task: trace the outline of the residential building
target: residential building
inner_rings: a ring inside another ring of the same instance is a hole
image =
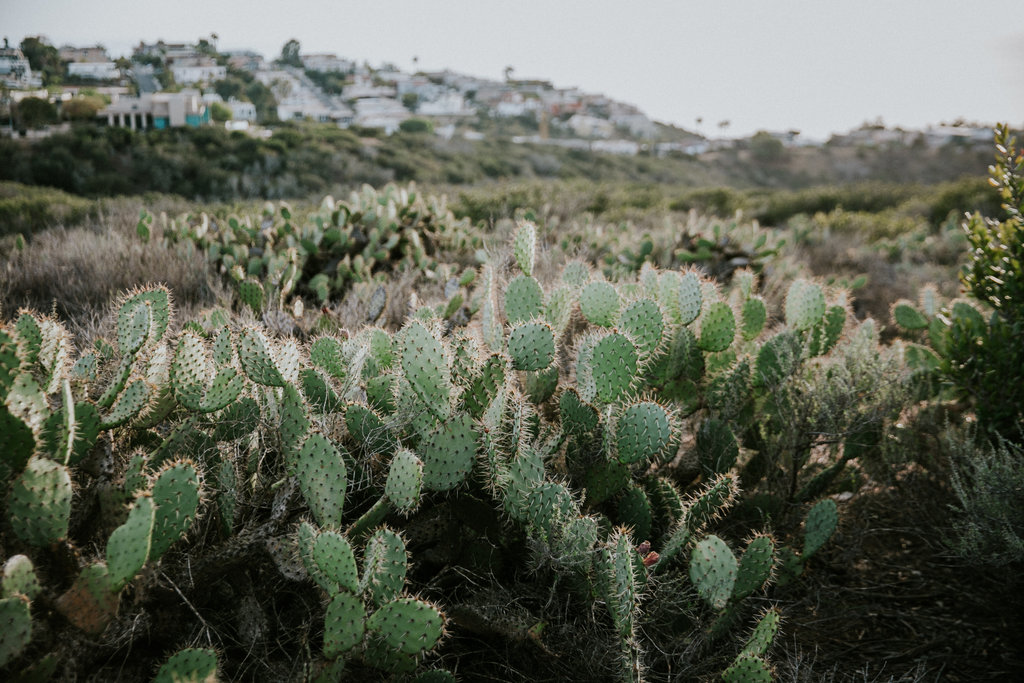
[[[197,90],[184,90],[177,93],[160,93],[146,94],[139,97],[122,97],[98,112],[97,117],[111,126],[127,127],[133,130],[150,128],[159,129],[178,127],[197,127],[209,122],[209,112]]]
[[[152,44],[148,44],[141,42],[133,51],[133,57],[157,57],[161,59],[171,60],[187,58],[194,58],[200,56],[194,45],[183,43],[167,43],[160,39],[157,43]]]
[[[14,89],[37,88],[42,86],[42,78],[34,75],[27,59],[20,49],[8,47],[0,48],[0,82],[7,87]]]
[[[416,113],[423,116],[442,117],[459,117],[475,115],[475,110],[468,106],[464,96],[456,92],[452,91],[443,94],[435,99],[421,102],[417,106]]]
[[[213,59],[189,57],[191,58],[179,58],[174,60],[170,68],[176,83],[189,85],[193,84],[217,81],[226,78],[226,67],[218,65]]]
[[[103,62],[81,61],[83,62],[72,62],[68,64],[68,76],[77,78],[99,80],[115,80],[119,79],[121,75],[119,70],[114,62],[107,61]]]
[[[249,50],[236,50],[225,52],[229,66],[236,69],[253,72],[261,70],[265,68],[265,62],[263,56],[256,52]]]
[[[613,123],[606,119],[600,118],[586,114],[576,113],[565,124],[577,135],[581,137],[594,138],[609,138],[615,133],[615,127]]]
[[[251,102],[241,101],[234,98],[228,99],[227,106],[231,109],[233,120],[254,122],[258,119],[255,105]]]
[[[90,63],[109,62],[110,59],[105,48],[99,45],[87,47],[74,47],[69,45],[65,45],[58,49],[61,61],[66,62],[78,63],[85,62]]]
[[[356,65],[354,61],[338,57],[336,54],[312,54],[302,55],[301,58],[304,68],[308,70],[328,73],[333,72],[347,73],[351,72],[355,69]]]
[[[411,116],[409,111],[399,102],[391,98],[378,97],[374,98],[363,98],[355,101],[355,113],[354,124],[369,128],[382,128],[388,136],[398,130],[401,123]]]

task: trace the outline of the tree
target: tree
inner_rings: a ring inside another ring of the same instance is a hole
[[[402,132],[409,133],[428,133],[432,131],[432,125],[430,121],[419,118],[411,118],[403,121],[399,124],[399,128]]]
[[[408,92],[402,95],[402,103],[404,107],[410,111],[415,113],[419,104],[419,95],[413,92]]]
[[[40,73],[43,80],[44,85],[58,84],[64,74],[64,66],[57,49],[48,43],[40,36],[35,37],[27,37],[21,42],[20,47],[33,70]]]
[[[57,122],[57,108],[47,100],[41,98],[29,97],[20,101],[17,106],[17,117],[22,128],[41,128],[46,125]]]
[[[209,106],[211,119],[216,122],[223,122],[231,120],[233,118],[233,114],[230,108],[221,102],[211,102]]]
[[[785,156],[785,151],[783,143],[772,135],[765,131],[758,131],[750,140],[750,148],[753,159],[759,163],[770,164],[776,163],[782,161]]]
[[[94,96],[81,96],[64,102],[61,109],[61,115],[65,120],[78,121],[90,121],[96,118],[98,111],[104,107],[106,103],[102,97]]]
[[[279,61],[280,63],[302,68],[302,62],[300,56],[300,42],[295,39],[291,39],[284,44]]]

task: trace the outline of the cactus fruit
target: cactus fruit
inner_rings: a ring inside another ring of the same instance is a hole
[[[469,415],[461,414],[446,423],[442,423],[425,438],[419,448],[423,464],[423,486],[431,490],[440,491],[449,490],[459,485],[471,471],[476,460],[477,440],[475,424]]]
[[[450,404],[451,386],[448,367],[442,343],[420,321],[411,321],[402,332],[401,366],[406,379],[419,399],[431,414],[442,421],[449,416],[451,408]]]
[[[20,594],[0,599],[0,667],[4,667],[18,656],[31,640],[32,634],[32,622],[30,612],[30,601],[28,597]]]
[[[696,544],[691,554],[689,575],[699,595],[715,610],[723,610],[732,595],[737,576],[737,561],[729,547],[718,536],[710,535]]]
[[[590,283],[581,290],[579,297],[580,309],[585,318],[594,325],[605,327],[612,327],[616,322],[619,315],[619,295],[615,287],[607,281],[600,280]]]
[[[332,588],[329,592],[333,594],[342,590],[354,593],[359,592],[359,577],[354,554],[350,543],[345,537],[334,531],[327,530],[319,533],[314,540],[312,548],[312,558],[322,575],[329,583]]]
[[[825,296],[820,286],[803,279],[798,279],[791,284],[786,295],[784,308],[786,322],[789,327],[795,330],[802,331],[809,330],[824,316],[826,309]]]
[[[505,291],[505,311],[507,320],[511,324],[523,322],[542,315],[544,307],[542,287],[535,278],[525,275],[521,275],[512,279],[508,284]]]
[[[347,486],[347,471],[345,463],[339,450],[323,435],[315,432],[309,435],[295,456],[296,468],[296,476],[303,496],[318,524],[325,527],[340,527],[342,514]]]
[[[654,402],[640,402],[628,406],[619,417],[615,425],[615,443],[617,456],[620,462],[627,464],[657,462],[666,450],[671,440],[671,427],[669,415],[665,408]]]
[[[707,352],[719,352],[729,348],[735,339],[736,331],[736,323],[733,311],[727,302],[719,301],[710,305],[702,314],[700,318],[700,331],[698,339],[698,344],[701,349]]]
[[[527,277],[533,274],[536,249],[536,225],[530,221],[520,221],[515,235],[513,239],[513,255],[520,269]]]
[[[376,606],[382,606],[399,596],[404,586],[407,569],[408,556],[404,539],[398,533],[386,528],[381,528],[372,535],[367,542],[364,550],[363,573],[359,586]]]
[[[0,598],[9,598],[17,594],[21,594],[33,600],[40,592],[41,588],[31,560],[26,555],[15,555],[8,559],[3,566]]]
[[[836,503],[830,499],[825,499],[817,503],[808,513],[805,524],[804,542],[802,556],[804,560],[808,559],[818,551],[829,539],[837,528],[838,522],[838,515]]]
[[[325,611],[324,624],[324,636],[323,653],[326,658],[333,659],[348,652],[362,641],[365,633],[365,608],[360,598],[351,593],[340,592],[333,595]]]
[[[773,564],[775,546],[773,538],[768,535],[757,535],[749,542],[740,559],[738,566],[737,576],[733,591],[732,598],[738,600],[747,597],[764,586],[770,578]]]
[[[151,496],[145,494],[137,497],[126,521],[111,534],[106,545],[106,558],[111,589],[116,592],[129,582],[144,565],[149,556],[155,519],[155,508]]]
[[[187,531],[197,515],[200,496],[200,483],[195,465],[188,461],[176,461],[165,465],[155,476],[152,487],[152,501],[155,506],[155,511],[150,552],[150,558],[160,558],[167,549]]]
[[[218,662],[216,653],[212,649],[189,648],[180,651],[170,657],[161,667],[154,678],[152,683],[207,683],[216,681]]]
[[[403,514],[407,515],[413,512],[420,504],[423,481],[423,463],[413,452],[406,449],[399,449],[392,458],[385,486],[385,496],[394,508]]]
[[[70,476],[66,467],[45,458],[33,457],[12,485],[8,503],[9,521],[16,535],[27,543],[36,546],[45,546],[61,540],[67,536],[71,510],[72,488]]]
[[[434,649],[444,635],[446,618],[438,608],[427,602],[410,596],[393,600],[385,604],[377,610],[367,619],[366,628],[379,637],[389,647],[406,655],[416,656]]]
[[[555,351],[554,332],[545,322],[530,322],[523,324],[516,325],[509,334],[508,341],[508,353],[514,369],[527,371],[538,371],[548,368],[554,359]]]
[[[761,656],[743,652],[738,656],[722,675],[724,683],[770,683],[774,679],[771,668]]]

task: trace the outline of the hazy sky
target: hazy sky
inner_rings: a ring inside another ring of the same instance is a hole
[[[718,121],[730,120],[729,135],[793,128],[818,138],[881,117],[886,124],[918,127],[962,117],[983,122],[1024,123],[1024,2],[1017,0],[651,0],[451,0],[439,3],[428,0],[294,0],[276,3],[255,0],[0,0],[0,33],[16,44],[26,35],[46,35],[55,45],[103,43],[114,55],[125,54],[140,40],[182,42],[217,33],[220,49],[251,48],[273,58],[289,38],[299,39],[303,52],[328,52],[377,64],[386,60],[411,70],[415,55],[422,70],[446,68],[501,80],[506,66],[513,66],[515,78],[542,78],[636,104],[653,118],[693,129],[701,116],[705,134],[719,134]]]

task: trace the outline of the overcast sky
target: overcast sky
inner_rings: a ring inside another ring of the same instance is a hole
[[[653,118],[693,129],[701,116],[703,133],[719,135],[719,121],[730,120],[729,136],[764,130],[798,129],[806,136],[823,138],[881,117],[886,125],[918,128],[960,117],[985,123],[1024,123],[1024,2],[1020,0],[719,0],[444,0],[295,0],[275,3],[253,0],[0,0],[0,32],[15,44],[28,35],[44,34],[56,45],[102,43],[117,57],[139,41],[185,42],[216,32],[220,49],[250,48],[274,58],[289,38],[299,39],[303,52],[332,52],[376,65],[387,60],[411,71],[414,56],[424,71],[446,68],[499,80],[510,65],[516,78],[542,78],[635,104]]]

